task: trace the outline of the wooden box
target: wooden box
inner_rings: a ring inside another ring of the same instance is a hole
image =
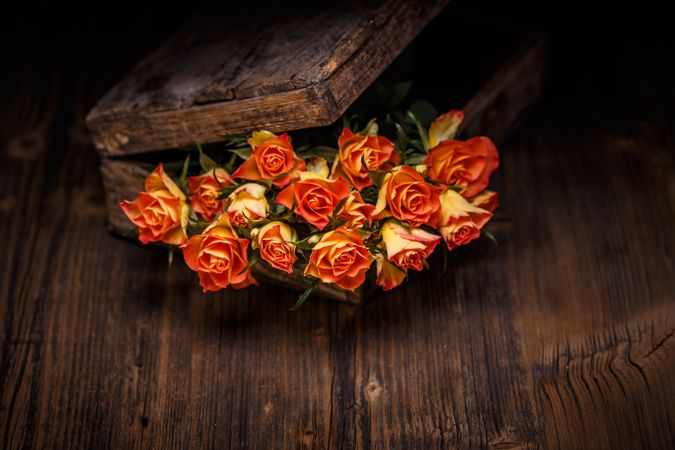
[[[338,7],[317,5],[303,15],[285,17],[271,14],[232,24],[218,7],[212,7],[194,19],[139,64],[96,105],[86,119],[100,157],[111,231],[127,236],[135,236],[135,229],[118,207],[120,200],[132,198],[142,189],[143,179],[165,153],[158,151],[199,143],[219,142],[225,135],[260,129],[284,131],[332,124],[413,40],[418,33],[444,8],[446,1],[394,0],[373,5],[361,2],[340,3]],[[541,95],[546,43],[541,35],[481,19],[448,7],[414,43],[413,95],[431,99],[443,110],[459,108],[465,111],[464,135],[488,134],[499,145]],[[257,279],[302,289],[302,275],[292,277],[259,264],[253,267]],[[368,293],[369,287],[350,292],[329,285],[318,285],[317,295],[358,304]]]

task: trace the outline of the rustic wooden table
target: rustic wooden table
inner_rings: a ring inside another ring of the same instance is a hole
[[[553,48],[549,95],[518,134],[500,148],[503,163],[495,179],[503,201],[493,228],[500,245],[477,244],[456,253],[444,277],[430,271],[413,275],[407,284],[361,308],[313,299],[298,311],[289,311],[298,293],[270,286],[203,296],[192,274],[179,263],[167,269],[166,254],[108,235],[97,158],[84,129],[83,116],[92,104],[145,49],[122,59],[116,39],[100,42],[113,28],[90,26],[52,40],[29,40],[10,53],[12,87],[0,115],[0,434],[3,448],[385,448],[673,448],[675,444],[675,280],[673,268],[675,105],[665,43],[634,33],[608,52],[578,54],[574,43]],[[133,22],[126,39],[132,43],[144,25]],[[566,67],[571,60],[585,70]]]

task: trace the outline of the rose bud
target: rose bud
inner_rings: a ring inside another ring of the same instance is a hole
[[[163,165],[159,164],[151,174],[145,179],[145,192],[141,192],[133,201],[122,200],[119,205],[131,222],[137,226],[139,231],[138,238],[143,244],[159,241],[169,244],[178,245],[184,243],[187,239],[186,229],[189,215],[189,210],[184,193],[179,188],[164,171]]]
[[[259,249],[260,255],[263,259],[273,267],[291,274],[293,271],[293,266],[296,260],[294,241],[296,237],[295,231],[286,223],[277,221],[269,223],[258,229],[254,229],[251,234],[253,239],[252,246]]]
[[[239,187],[231,193],[228,197],[229,204],[227,208],[227,215],[233,225],[238,226],[247,226],[249,220],[260,220],[267,217],[269,210],[269,205],[265,195],[267,189],[265,186],[255,183],[248,183]]]
[[[194,211],[206,220],[211,222],[223,209],[225,200],[219,198],[221,187],[233,184],[225,169],[220,168],[216,168],[215,172],[217,179],[214,176],[214,171],[209,172],[199,176],[189,176],[190,203]]]
[[[435,187],[426,182],[422,176],[414,169],[408,166],[398,166],[384,176],[378,195],[377,202],[373,217],[379,219],[391,216],[417,226],[427,224],[435,226],[436,214],[439,208],[439,194]]]
[[[428,139],[430,148],[435,147],[442,142],[448,139],[454,138],[458,128],[461,124],[463,122],[464,116],[463,112],[459,110],[452,110],[436,118],[431,124],[429,128]]]
[[[186,264],[199,275],[200,283],[204,291],[215,291],[231,286],[237,289],[246,287],[252,284],[258,284],[252,276],[248,264],[247,248],[249,243],[248,239],[239,238],[229,222],[226,215],[221,215],[219,219],[204,230],[202,234],[193,236],[181,247]]]
[[[463,196],[470,199],[488,186],[490,174],[499,166],[499,157],[496,147],[488,137],[478,136],[465,141],[450,139],[445,140],[430,150],[424,162],[428,166],[427,175],[429,179],[436,180],[448,185],[456,184],[466,187],[460,192]]]
[[[349,129],[345,128],[338,140],[339,151],[334,163],[332,177],[343,179],[353,186],[360,190],[373,184],[369,176],[369,170],[389,170],[398,163],[398,154],[394,149],[394,144],[383,136],[364,136],[352,133]]]
[[[276,187],[286,187],[291,181],[290,173],[305,169],[305,162],[295,154],[287,133],[278,137],[269,132],[263,131],[253,133],[253,137],[249,141],[253,148],[253,154],[232,174],[232,178],[239,178],[256,181],[261,180],[270,180]]]
[[[382,253],[376,255],[377,279],[376,284],[382,287],[386,291],[390,290],[400,285],[407,276],[407,269],[402,269],[389,262]]]
[[[310,172],[299,172],[299,179],[278,194],[276,202],[290,209],[320,230],[324,229],[330,222],[330,218],[341,199],[349,195],[348,185],[342,179],[328,180]]]
[[[328,178],[329,174],[329,169],[328,164],[325,158],[321,157],[314,157],[306,160],[306,171],[316,174],[323,178]]]
[[[313,248],[309,261],[303,274],[313,276],[326,283],[333,283],[345,289],[353,290],[362,284],[365,279],[365,275],[373,260],[372,256],[359,235],[346,227],[342,226],[333,231],[325,233]]]
[[[420,228],[407,227],[389,219],[381,228],[382,241],[387,252],[387,259],[391,262],[395,263],[398,267],[406,269],[422,270],[424,262],[433,251],[440,241],[441,237],[427,232]]]
[[[441,207],[439,212],[438,229],[444,239],[449,250],[452,250],[458,246],[465,244],[479,237],[480,235],[480,230],[493,215],[490,211],[476,207],[470,203],[460,194],[448,188],[441,196]]]

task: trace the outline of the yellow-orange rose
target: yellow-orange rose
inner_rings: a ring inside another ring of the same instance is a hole
[[[163,165],[159,164],[151,174],[145,179],[145,192],[141,192],[133,201],[122,200],[119,205],[131,222],[137,226],[139,231],[139,239],[143,244],[159,241],[169,244],[178,245],[184,243],[187,239],[186,229],[189,215],[189,208],[187,204],[185,195],[164,171]]]
[[[434,227],[436,219],[436,213],[439,208],[439,194],[435,187],[426,182],[416,170],[409,166],[398,166],[384,176],[378,195],[374,216],[379,219],[391,216],[417,226],[428,224]]]
[[[464,116],[463,112],[459,110],[452,110],[436,118],[430,125],[428,135],[429,146],[432,148],[436,146],[447,139],[454,138],[458,128],[461,124],[463,122]]]
[[[211,221],[222,211],[226,200],[219,198],[222,186],[231,185],[231,181],[226,171],[219,167],[215,171],[217,181],[212,171],[199,176],[189,176],[190,203],[194,211],[206,220]]]
[[[494,214],[495,209],[499,206],[498,199],[498,195],[495,191],[484,190],[473,198],[471,200],[471,204],[479,208],[484,209]]]
[[[258,229],[252,230],[253,243],[253,247],[259,249],[260,255],[265,261],[275,268],[289,273],[293,273],[293,266],[296,260],[294,240],[296,235],[294,230],[287,224],[279,221],[275,221],[269,223]]]
[[[253,147],[253,154],[232,174],[232,178],[240,178],[250,180],[271,180],[276,187],[283,187],[288,185],[291,179],[290,174],[294,171],[305,170],[305,161],[296,156],[287,134],[285,133],[278,137],[269,132],[262,131],[254,133],[254,137],[248,141]]]
[[[491,212],[477,207],[468,202],[461,194],[449,189],[441,195],[441,206],[439,214],[438,229],[444,239],[449,250],[472,241],[480,236],[480,230],[492,216]]]
[[[249,243],[248,239],[239,238],[225,215],[221,215],[219,219],[211,225],[201,234],[193,236],[181,247],[186,264],[199,275],[200,283],[204,291],[215,291],[231,286],[238,289],[257,283],[247,267],[248,263],[247,248]]]
[[[391,169],[398,161],[398,154],[394,149],[394,144],[383,136],[363,136],[352,132],[345,127],[338,141],[339,150],[333,166],[332,178],[340,177],[359,190],[374,184],[368,175],[368,170]]]
[[[407,270],[397,267],[386,259],[384,255],[380,254],[376,255],[377,279],[376,284],[382,287],[386,291],[390,290],[400,285],[407,276]]]
[[[394,221],[390,220],[385,222],[381,229],[382,241],[387,252],[387,259],[395,264],[399,267],[406,269],[422,270],[424,262],[433,251],[440,241],[441,237],[427,232],[420,228],[408,227],[402,225]]]
[[[298,180],[279,193],[275,201],[289,209],[293,209],[296,214],[302,217],[309,223],[321,230],[330,222],[330,218],[341,199],[349,195],[349,187],[342,179],[329,180],[310,172],[300,172]]]
[[[229,204],[227,208],[227,215],[232,224],[239,226],[246,226],[250,220],[260,220],[267,217],[269,210],[269,205],[265,195],[267,189],[265,186],[255,183],[248,183],[239,187],[231,193],[228,197]]]
[[[348,228],[355,230],[357,229],[361,229],[366,225],[370,225],[372,221],[372,217],[375,206],[364,202],[359,191],[352,191],[349,195],[342,208],[338,216],[338,218],[345,221],[344,225]]]
[[[362,284],[365,279],[365,275],[373,260],[372,256],[357,233],[342,226],[333,231],[325,233],[314,247],[304,273],[315,277],[326,283],[333,283],[345,289],[353,290]]]
[[[436,180],[449,185],[455,183],[461,186],[465,186],[461,193],[467,198],[471,198],[487,187],[490,175],[499,166],[499,157],[496,147],[488,137],[478,136],[465,141],[450,139],[445,140],[430,150],[424,162],[428,166],[427,175],[429,179]]]

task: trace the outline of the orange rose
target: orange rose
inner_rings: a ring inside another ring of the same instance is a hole
[[[333,283],[345,289],[353,290],[362,284],[365,279],[365,275],[373,260],[372,256],[357,233],[342,226],[333,231],[325,233],[314,247],[304,273],[315,277],[326,283]]]
[[[436,219],[436,213],[439,207],[439,194],[435,188],[426,182],[416,170],[408,166],[398,166],[384,176],[379,192],[376,207],[374,212],[375,218],[379,219],[391,216],[417,226],[427,224],[434,226]]]
[[[265,186],[255,183],[248,183],[239,187],[228,196],[229,204],[227,208],[227,215],[232,224],[239,226],[247,226],[249,220],[260,220],[267,217],[269,210],[269,205],[265,195],[267,189]]]
[[[487,187],[490,175],[499,166],[499,157],[496,147],[488,137],[478,136],[465,141],[450,139],[445,140],[430,150],[424,162],[428,167],[427,175],[430,179],[439,181],[446,184],[452,184],[456,183],[466,187],[461,194],[467,198],[471,198]]]
[[[217,181],[213,174],[213,171],[199,176],[189,176],[190,203],[194,211],[208,221],[212,220],[222,211],[225,201],[219,198],[221,186],[230,185],[232,184],[228,174],[222,167],[215,170]]]
[[[389,220],[381,227],[382,241],[387,252],[387,257],[389,261],[394,263],[399,267],[406,269],[422,270],[423,263],[433,251],[440,241],[441,237],[427,232],[420,228],[408,227],[402,225],[394,221]]]
[[[300,172],[299,179],[278,194],[276,202],[290,209],[295,206],[294,212],[322,231],[330,221],[330,217],[341,199],[349,195],[349,187],[342,179],[328,180],[310,172]]]
[[[258,229],[252,230],[253,244],[253,248],[259,248],[260,256],[273,267],[291,274],[293,271],[293,266],[296,260],[295,249],[295,245],[292,243],[295,239],[295,232],[288,224],[276,221],[269,223]]]
[[[366,225],[370,225],[372,221],[372,216],[375,206],[364,202],[359,191],[354,191],[349,194],[349,196],[340,212],[338,218],[345,221],[344,225],[352,230],[361,229]]]
[[[376,256],[377,278],[376,284],[382,287],[386,291],[390,290],[400,285],[407,276],[407,270],[398,267],[388,261],[381,253]]]
[[[498,195],[495,191],[484,190],[473,198],[471,201],[471,204],[477,207],[488,211],[494,213],[495,209],[499,206],[498,199]]]
[[[386,138],[379,136],[364,136],[352,133],[349,129],[345,128],[338,140],[339,151],[334,163],[332,177],[343,179],[353,186],[360,190],[373,184],[368,174],[368,170],[391,169],[398,161],[398,153],[394,151],[394,144]]]
[[[257,282],[252,276],[247,267],[248,263],[247,248],[250,240],[239,238],[225,215],[221,215],[218,221],[206,228],[202,234],[191,237],[186,243],[181,246],[186,264],[199,275],[201,285],[204,291],[215,291],[231,286],[237,289],[246,287]]]
[[[232,178],[241,178],[251,180],[271,180],[276,187],[283,187],[289,184],[291,179],[290,174],[291,172],[305,169],[305,162],[295,155],[293,148],[286,133],[278,137],[271,133],[263,131],[254,133],[249,142],[253,148],[253,154],[232,174]]]
[[[492,216],[491,212],[477,207],[468,202],[462,195],[448,188],[441,196],[441,206],[439,214],[438,229],[444,239],[449,250],[472,241],[480,236],[480,230]]]
[[[139,228],[139,240],[144,244],[151,242],[160,241],[168,244],[177,245],[184,243],[187,239],[186,229],[188,221],[189,213],[185,195],[163,170],[163,165],[159,164],[151,174],[145,179],[145,192],[141,192],[133,201],[122,200],[120,206],[131,222]]]

